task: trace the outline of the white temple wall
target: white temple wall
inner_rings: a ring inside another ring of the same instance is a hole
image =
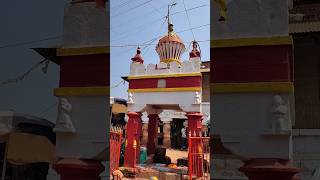
[[[63,30],[63,40],[62,44],[64,48],[72,47],[91,46],[100,46],[98,45],[105,46],[109,41],[109,32],[107,24],[109,24],[109,19],[107,16],[106,9],[102,8],[96,8],[96,2],[85,2],[87,3],[72,4],[68,4],[65,6]]]
[[[211,35],[212,39],[231,39],[235,38],[258,37],[281,36],[288,36],[288,24],[283,22],[288,22],[288,4],[287,0],[226,0],[227,4],[227,20],[220,22],[218,20],[220,17],[219,12],[220,8],[216,1],[212,0],[211,3],[213,3],[213,9],[210,11],[212,19],[211,24]]]
[[[145,110],[146,105],[169,105],[167,104],[175,105],[179,105],[179,106],[183,111],[190,112],[201,112],[201,108],[200,104],[197,104],[197,94],[195,93],[199,92],[199,93],[201,97],[201,92],[198,91],[179,91],[181,92],[130,92],[129,94],[131,93],[131,97],[133,102],[128,101],[128,111],[141,112]]]
[[[167,63],[163,63],[161,62],[158,64],[150,64],[146,65],[138,63],[132,63],[130,66],[130,75],[133,76],[153,75],[166,74],[166,75],[170,74],[189,73],[200,73],[201,60],[197,61],[185,61],[181,62],[181,66],[179,65],[175,62],[169,63],[169,69]]]
[[[72,122],[76,130],[75,134],[69,133],[57,133],[56,156],[59,157],[70,157],[87,159],[91,159],[96,156],[106,148],[108,126],[107,122],[109,118],[106,111],[107,106],[105,97],[101,96],[94,96],[92,97],[68,97],[69,102],[72,106],[71,116]],[[101,112],[106,112],[106,113],[101,114]]]
[[[288,109],[288,113],[283,116],[286,128],[277,131],[274,122],[276,122],[274,111],[273,102],[274,94],[217,94],[211,99],[214,100],[214,104],[211,102],[212,109],[213,125],[211,129],[211,133],[216,134],[220,134],[224,145],[228,148],[234,151],[235,154],[249,157],[282,158],[290,159],[292,155],[291,140],[291,119],[289,101],[288,95],[280,95],[283,97],[284,105]]]

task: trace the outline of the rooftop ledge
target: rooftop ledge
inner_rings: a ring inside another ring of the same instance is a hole
[[[130,65],[130,69],[129,80],[130,78],[131,77],[147,77],[145,76],[157,77],[162,76],[166,77],[173,76],[171,77],[182,76],[201,76],[201,61],[195,60],[193,61],[185,61],[181,62],[181,65],[175,62],[168,63],[170,64],[160,62],[159,64],[150,64],[146,65],[137,63],[133,63]]]

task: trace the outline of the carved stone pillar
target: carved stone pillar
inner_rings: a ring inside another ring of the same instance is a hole
[[[153,154],[155,153],[156,145],[157,145],[156,143],[158,128],[159,118],[158,114],[149,114],[148,116],[149,120],[148,129],[148,137],[147,152],[149,156],[149,154]]]
[[[242,166],[239,170],[245,174],[249,179],[250,180],[297,180],[298,178],[294,176],[301,171],[300,170],[300,169],[290,166],[290,164],[289,160],[284,159],[272,158],[258,158],[256,159],[251,159],[245,162],[244,166]]]
[[[163,143],[164,147],[169,148],[171,148],[171,128],[170,121],[165,121],[163,127]]]
[[[202,125],[202,133],[207,136],[209,136],[210,132],[208,130],[208,126],[206,125]],[[209,140],[205,140],[203,145],[205,146],[203,147],[209,147]]]
[[[141,146],[147,146],[148,136],[148,128],[149,124],[148,126],[149,123],[143,123],[142,126],[142,133]]]
[[[192,133],[196,132],[197,136],[202,130],[202,117],[203,117],[202,113],[198,112],[188,112],[186,115],[188,119],[188,134],[189,136],[189,131],[193,132]]]
[[[140,143],[141,123],[141,118],[142,114],[139,112],[130,112],[126,115],[129,117],[126,130],[127,135],[126,140],[126,147],[124,157],[124,166],[133,168],[135,167],[137,162],[139,162],[140,150]]]
[[[193,156],[192,155],[193,162],[191,166],[192,166],[192,174],[197,176],[198,177],[202,177],[203,175],[203,159],[201,155],[203,151],[203,144],[200,139],[194,139],[190,140],[191,137],[198,137],[200,133],[201,135],[202,129],[202,119],[203,115],[199,112],[189,112],[185,115],[188,117],[188,143],[189,141],[188,147],[191,153],[192,152],[197,155]]]

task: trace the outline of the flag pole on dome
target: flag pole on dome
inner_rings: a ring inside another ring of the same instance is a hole
[[[168,27],[168,36],[170,34],[171,30],[170,31],[170,26],[173,26],[171,22],[170,24],[170,7],[172,7],[176,5],[176,3],[177,5],[176,0],[175,0],[170,4],[168,6],[167,19],[168,25],[167,23]]]

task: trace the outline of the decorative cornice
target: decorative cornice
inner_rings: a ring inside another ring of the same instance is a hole
[[[197,73],[189,73],[173,74],[165,74],[151,75],[135,76],[128,76],[129,81],[131,79],[143,79],[158,78],[163,78],[176,77],[180,77],[195,76],[201,76],[203,75],[199,72]]]
[[[164,59],[160,60],[160,62],[165,63],[177,62],[177,63],[181,65],[181,61],[179,59],[175,59],[171,58],[173,59]]]
[[[200,87],[189,87],[185,88],[153,88],[137,89],[128,89],[128,92],[172,92],[189,91],[200,91],[203,89]]]

